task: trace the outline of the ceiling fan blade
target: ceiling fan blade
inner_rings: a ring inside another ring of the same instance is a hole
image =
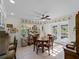
[[[50,15],[46,15],[45,18],[48,18],[49,16]]]

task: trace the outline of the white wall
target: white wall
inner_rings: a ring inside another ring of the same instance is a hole
[[[71,18],[71,20],[70,18],[68,25],[69,23],[69,37],[70,41],[75,41],[76,39],[76,32],[74,28],[75,26],[75,14],[73,14]]]

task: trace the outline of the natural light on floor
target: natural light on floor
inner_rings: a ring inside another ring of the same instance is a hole
[[[64,46],[59,45],[57,46],[54,48],[53,47],[53,52],[51,48],[50,53],[50,55],[55,56],[61,52],[62,51],[63,51],[62,47]],[[45,52],[48,53],[48,51]]]

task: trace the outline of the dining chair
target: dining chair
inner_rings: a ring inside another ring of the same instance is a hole
[[[16,59],[16,54],[17,46],[17,42],[16,37],[14,37],[14,41],[13,42],[9,44],[9,47],[7,52],[3,57],[3,59]]]
[[[37,42],[36,42],[39,36],[39,34],[32,35],[33,37],[33,51],[35,51],[36,46]]]
[[[54,39],[53,35],[49,34],[47,35],[50,41],[50,45],[52,48],[53,51],[53,45]]]

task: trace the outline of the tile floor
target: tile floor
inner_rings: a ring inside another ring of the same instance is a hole
[[[51,55],[49,57],[48,52],[49,51],[45,51],[44,53],[39,52],[38,56],[34,50],[33,52],[33,46],[22,47],[17,49],[17,53],[16,56],[17,54],[17,59],[64,59],[64,55],[63,46],[55,43],[54,44],[53,52],[51,48],[50,53]]]

